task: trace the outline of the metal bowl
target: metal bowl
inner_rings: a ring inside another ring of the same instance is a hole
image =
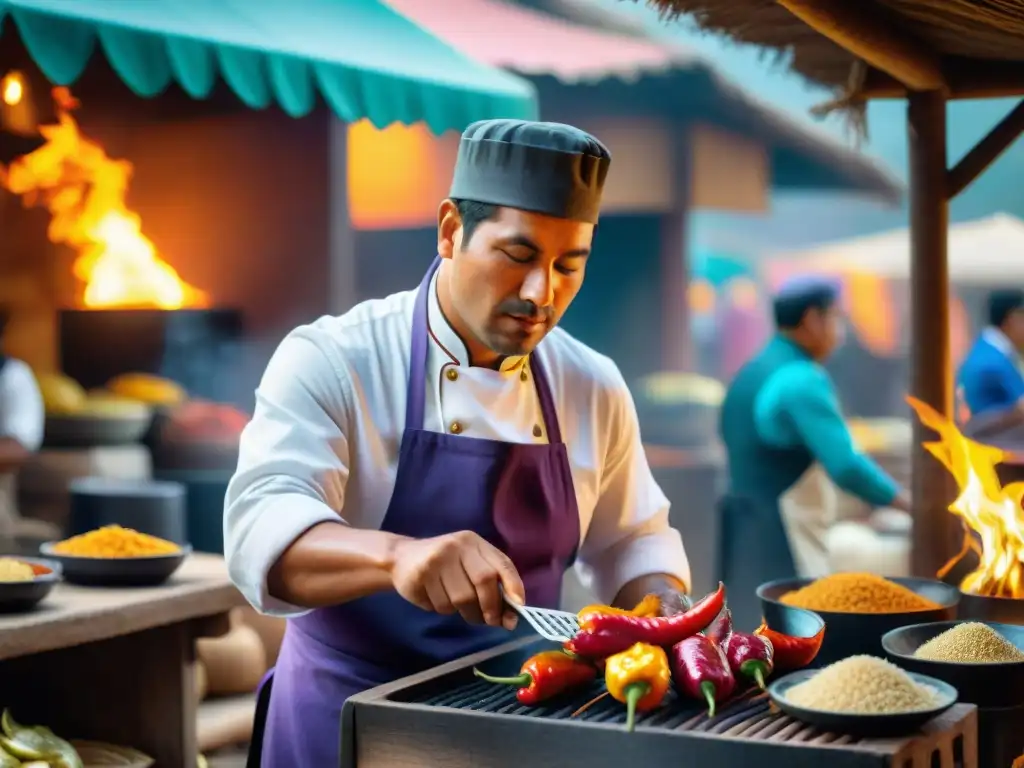
[[[62,571],[60,563],[53,560],[9,555],[4,555],[28,564],[34,569],[35,577],[32,581],[14,582],[0,582],[0,613],[16,613],[32,609],[44,599],[61,579]]]
[[[914,657],[916,650],[930,640],[965,621],[949,621],[909,625],[888,632],[882,638],[882,645],[887,656],[901,668],[947,682],[958,690],[960,701],[976,704],[980,707],[1016,707],[1024,705],[1024,661],[992,663],[961,663],[929,660]],[[1024,653],[1024,627],[992,622],[980,622],[988,625]]]
[[[193,550],[189,544],[181,547],[179,551],[167,554],[124,558],[113,558],[70,556],[55,552],[53,548],[57,542],[46,542],[39,548],[44,555],[60,563],[65,581],[86,586],[107,586],[130,587],[155,586],[166,582],[180,566]]]
[[[825,622],[826,632],[819,654],[813,663],[815,667],[825,666],[846,657],[861,654],[883,656],[881,639],[884,634],[900,627],[924,622],[947,621],[955,618],[961,594],[957,588],[936,580],[912,578],[891,578],[892,582],[899,584],[940,605],[938,609],[900,613],[866,614],[815,611]],[[812,583],[815,579],[802,578],[777,580],[763,584],[756,590],[764,617],[770,627],[784,624],[788,613],[799,609],[779,602],[783,595]]]
[[[925,724],[950,708],[957,702],[958,692],[956,688],[940,680],[912,672],[908,673],[915,682],[926,685],[938,691],[940,696],[940,703],[927,709],[908,712],[881,714],[861,714],[832,712],[808,709],[792,703],[785,697],[790,689],[818,674],[819,670],[802,670],[790,674],[772,683],[768,688],[768,693],[773,703],[783,712],[794,719],[828,732],[868,737],[890,737],[903,736],[916,732]]]

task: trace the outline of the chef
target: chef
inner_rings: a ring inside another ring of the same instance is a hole
[[[1024,348],[1024,289],[1006,289],[992,292],[988,300],[988,326],[983,330],[961,365],[957,378],[958,391],[973,418],[984,417],[987,432],[996,432],[1024,421],[1024,363],[1020,354]]]
[[[16,476],[23,465],[42,444],[45,420],[43,401],[36,379],[28,365],[20,360],[6,356],[0,351],[0,537],[11,537],[17,534],[20,518],[17,509]],[[9,319],[9,312],[0,306],[0,350]]]
[[[739,622],[756,622],[761,614],[753,594],[759,584],[771,580],[801,576],[817,577],[830,572],[823,539],[830,521],[820,494],[829,490],[818,467],[840,488],[873,505],[909,510],[908,496],[873,460],[856,450],[840,409],[833,383],[821,363],[841,344],[843,330],[838,286],[820,278],[797,278],[781,288],[773,303],[777,333],[757,355],[739,370],[728,390],[722,407],[720,427],[729,463],[729,489],[721,505],[720,571],[730,590],[730,607]]]
[[[242,436],[239,465],[225,498],[225,550],[232,579],[258,611],[290,618],[272,682],[262,738],[262,765],[277,768],[338,765],[340,708],[347,697],[362,690],[507,641],[517,622],[501,598],[537,606],[557,608],[564,572],[573,563],[600,600],[631,607],[648,592],[675,596],[685,591],[690,574],[680,535],[668,525],[668,502],[653,478],[642,448],[632,397],[616,364],[555,327],[583,284],[610,155],[598,139],[567,125],[507,120],[475,122],[461,138],[449,197],[438,206],[437,253],[417,289],[360,304],[341,317],[323,318],[288,335],[272,357],[257,392],[254,417]]]

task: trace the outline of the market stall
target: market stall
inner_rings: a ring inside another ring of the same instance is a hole
[[[170,582],[155,586],[130,588],[82,586],[59,582],[33,611],[0,615],[0,691],[4,692],[2,707],[8,707],[19,722],[44,725],[64,738],[94,740],[132,747],[152,757],[158,766],[191,766],[198,755],[196,740],[196,700],[193,677],[195,639],[220,635],[227,631],[227,613],[244,601],[230,581],[222,557],[194,554],[187,558]]]

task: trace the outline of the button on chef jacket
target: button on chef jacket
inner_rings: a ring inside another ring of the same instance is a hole
[[[290,332],[273,355],[258,389],[254,416],[242,435],[238,468],[227,492],[224,523],[225,554],[232,579],[254,607],[265,614],[292,617],[307,611],[268,595],[266,574],[286,548],[308,528],[326,521],[340,521],[361,529],[380,528],[394,487],[405,413],[415,290],[361,303],[340,317],[326,317]],[[555,327],[534,351],[547,373],[569,459],[580,516],[581,541],[576,566],[582,581],[603,601],[610,602],[622,586],[640,576],[664,572],[690,584],[689,567],[680,536],[668,523],[669,503],[652,476],[642,445],[633,400],[615,363]],[[439,309],[435,276],[430,285],[428,313],[429,337],[424,430],[509,442],[547,443],[547,436],[528,357],[506,359],[499,370],[470,366],[468,352]]]

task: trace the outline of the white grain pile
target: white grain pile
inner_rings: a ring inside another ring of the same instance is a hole
[[[936,705],[939,695],[934,689],[917,683],[898,667],[882,659],[864,655],[859,655],[844,659],[825,668],[806,681],[790,689],[785,697],[794,704],[809,709],[841,713],[864,714],[892,714],[927,709]]]
[[[966,622],[957,625],[926,642],[915,651],[914,656],[926,660],[960,663],[991,663],[1024,661],[1024,654],[994,629],[980,622]]]

